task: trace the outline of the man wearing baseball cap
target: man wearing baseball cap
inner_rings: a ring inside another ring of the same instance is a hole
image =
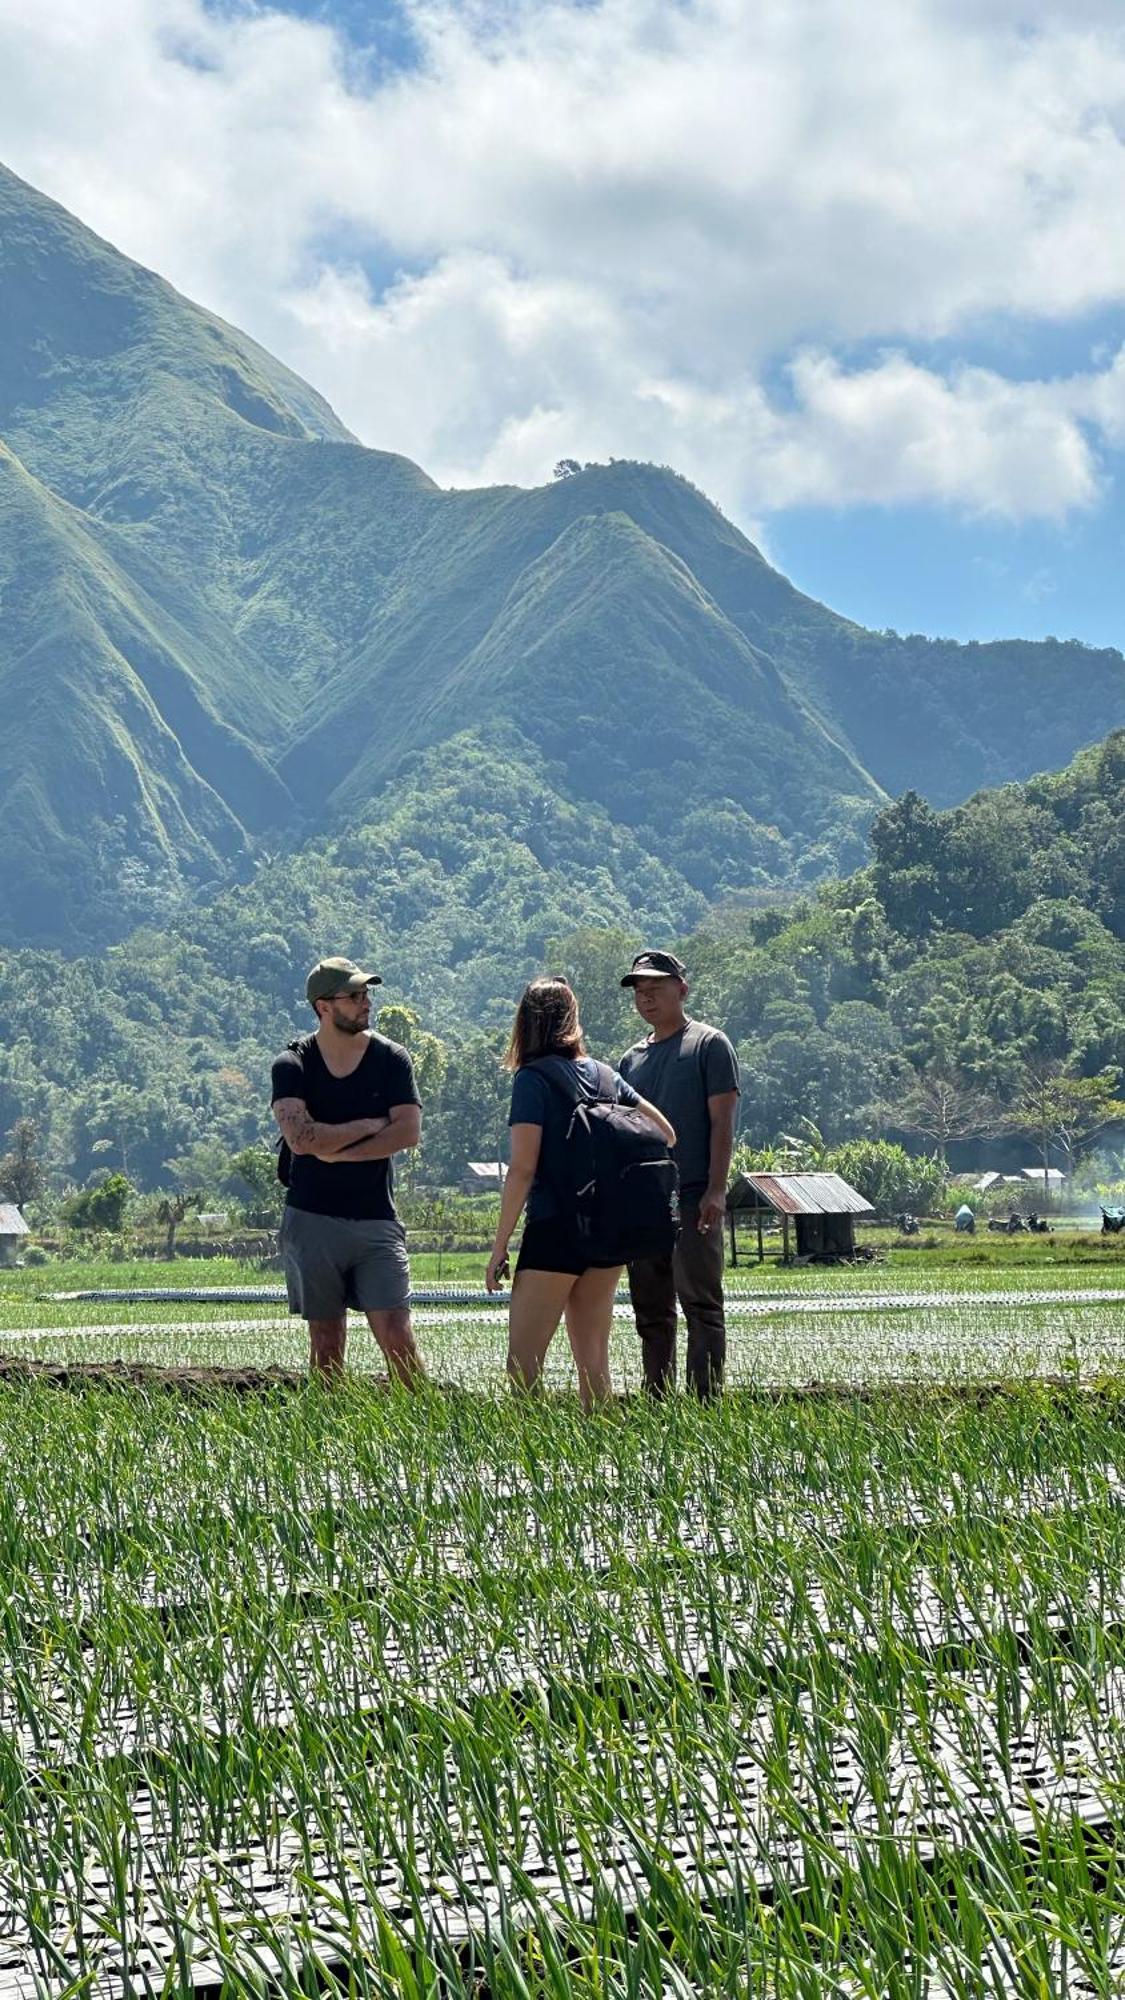
[[[635,1005],[650,1032],[618,1062],[619,1073],[668,1118],[677,1134],[674,1152],[680,1180],[681,1228],[673,1254],[628,1266],[631,1298],[642,1346],[645,1389],[660,1397],[676,1384],[677,1298],[687,1321],[686,1385],[703,1400],[722,1390],[726,1342],[722,1279],[725,1202],[740,1087],[737,1056],[725,1033],[686,1016],[687,970],[675,953],[652,949],[639,953],[620,985],[633,990]]]
[[[413,1339],[409,1309],[410,1279],[404,1229],[394,1209],[392,1156],[417,1145],[421,1126],[420,1101],[408,1051],[370,1029],[370,991],[382,978],[342,957],[320,959],[308,976],[305,993],[318,1021],[315,1032],[293,1040],[272,1065],[272,1110],[289,1152],[288,1191],[280,1237],[290,1310],[308,1321],[311,1370],[329,1377],[343,1369],[348,1306],[364,1312],[393,1376],[410,1385],[424,1372]]]

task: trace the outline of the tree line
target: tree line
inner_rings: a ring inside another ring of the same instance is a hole
[[[413,849],[395,855],[385,828],[378,835],[377,891],[356,855],[280,860],[188,922],[140,934],[95,960],[31,952],[0,954],[0,997],[9,1031],[0,1055],[0,1193],[27,1184],[29,1154],[40,1177],[28,1200],[76,1198],[116,1173],[138,1190],[221,1189],[237,1156],[267,1149],[270,1057],[305,1022],[297,1000],[302,968],[331,942],[389,969],[381,1027],[412,1050],[426,1104],[425,1138],[413,1170],[421,1186],[457,1184],[468,1160],[504,1157],[508,1082],[499,1065],[515,993],[532,970],[564,970],[576,984],[593,1052],[613,1060],[640,1031],[618,978],[642,943],[673,943],[693,974],[689,1009],[724,1026],[738,1048],[743,1074],[741,1141],[763,1148],[808,1119],[831,1145],[878,1137],[944,1159],[1005,1135],[1068,1168],[1095,1144],[1118,1144],[1125,1051],[1125,732],[1119,732],[1059,774],[990,792],[940,814],[909,792],[875,820],[868,867],[785,902],[734,894],[677,931],[670,916],[631,919],[611,897],[609,911],[561,910],[555,888],[535,901],[536,870],[511,863],[498,825],[440,829],[451,869],[426,956],[429,861]],[[554,864],[566,872],[565,822],[556,821]],[[372,859],[374,831],[352,836]]]

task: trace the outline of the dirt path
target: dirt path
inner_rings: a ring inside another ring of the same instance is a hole
[[[163,1366],[118,1361],[56,1362],[0,1352],[0,1390],[43,1384],[64,1390],[105,1389],[136,1389],[188,1395],[295,1393],[310,1389],[308,1371],[279,1367]],[[934,1383],[908,1379],[869,1384],[813,1381],[797,1384],[734,1384],[725,1391],[724,1401],[759,1405],[809,1401],[874,1403],[889,1398],[917,1403],[986,1404],[999,1398],[1014,1399],[1031,1387],[1080,1402],[1105,1398],[1117,1411],[1121,1408],[1120,1392],[1114,1384],[1078,1384],[1061,1375],[1030,1377],[1027,1382],[998,1380],[958,1383]],[[432,1377],[429,1386],[444,1396],[476,1397],[494,1392]],[[361,1382],[368,1391],[390,1391],[388,1378],[363,1370],[349,1375],[350,1384]],[[618,1394],[613,1401],[621,1407],[643,1399],[640,1391]],[[317,1384],[314,1393],[326,1392]]]

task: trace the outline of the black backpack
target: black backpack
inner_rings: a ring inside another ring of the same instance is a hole
[[[277,1155],[276,1167],[277,1179],[287,1189],[291,1181],[292,1152],[284,1136],[280,1135],[275,1144]],[[303,1063],[305,1052],[310,1041],[314,1039],[313,1035],[295,1037],[286,1045],[287,1049],[299,1055]]]
[[[559,1160],[548,1178],[565,1214],[573,1217],[592,1264],[611,1265],[671,1254],[679,1228],[678,1172],[666,1142],[645,1115],[617,1100],[614,1074],[605,1064],[597,1063],[598,1087],[592,1092],[568,1060],[550,1055],[529,1063],[572,1107]]]

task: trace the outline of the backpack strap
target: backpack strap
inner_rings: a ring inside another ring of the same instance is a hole
[[[554,1054],[534,1059],[524,1066],[537,1072],[574,1106],[617,1101],[616,1085],[613,1072],[609,1066],[593,1058],[599,1082],[596,1091],[592,1092],[566,1058]]]

